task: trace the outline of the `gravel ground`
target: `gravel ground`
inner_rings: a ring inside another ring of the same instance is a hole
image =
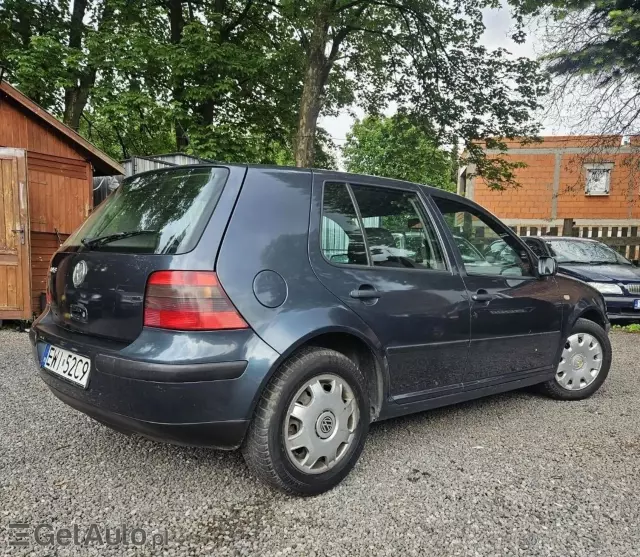
[[[614,333],[614,363],[608,382],[587,402],[559,403],[527,392],[517,392],[374,425],[360,462],[348,478],[335,490],[313,499],[293,499],[271,491],[249,475],[240,454],[175,447],[118,434],[61,404],[35,375],[27,334],[0,330],[0,553],[14,555],[248,555],[335,555],[506,556],[521,555],[637,557],[640,553],[640,420],[640,336]],[[9,547],[9,522],[48,523],[57,529],[79,525],[83,534],[93,522],[103,529],[120,525],[156,533],[167,532],[168,544],[154,550],[149,538],[144,545],[100,546],[97,540],[82,548],[39,547],[32,540],[28,548]]]

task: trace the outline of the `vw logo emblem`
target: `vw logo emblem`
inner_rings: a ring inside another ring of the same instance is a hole
[[[84,281],[88,271],[88,267],[86,262],[83,260],[77,263],[73,271],[72,277],[73,283],[76,288],[80,286]]]
[[[336,423],[334,415],[329,411],[324,411],[318,418],[316,424],[316,432],[318,436],[322,439],[326,439],[330,437],[334,430]]]
[[[320,425],[322,433],[326,434],[330,432],[333,426],[333,419],[329,416],[325,416],[322,420]]]

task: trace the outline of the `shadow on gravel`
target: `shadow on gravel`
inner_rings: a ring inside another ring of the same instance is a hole
[[[192,468],[197,468],[202,465],[228,470],[237,470],[237,465],[243,463],[240,451],[229,451],[197,447],[184,446],[152,440],[136,434],[129,435],[111,429],[107,426],[93,420],[87,419],[86,427],[92,431],[83,442],[83,447],[89,452],[102,453],[105,446],[118,447],[119,457],[124,453],[129,460],[126,464],[129,467],[136,464],[147,466],[155,461],[159,463],[180,462],[190,464]]]
[[[390,435],[394,427],[403,428],[407,426],[417,426],[429,422],[431,426],[446,425],[452,417],[466,417],[471,423],[474,419],[483,418],[492,415],[497,415],[495,410],[499,410],[501,419],[506,418],[510,409],[518,410],[518,404],[525,404],[533,398],[553,403],[550,399],[540,394],[532,388],[528,388],[501,394],[494,395],[443,407],[389,419],[381,422],[376,422],[372,424],[371,432],[377,432],[382,425]]]
[[[235,477],[244,477],[246,468],[240,450],[230,451],[182,446],[151,440],[136,434],[128,435],[115,431],[100,423],[87,418],[86,426],[92,431],[83,442],[86,451],[103,452],[105,446],[119,446],[119,452],[125,453],[129,465],[148,466],[154,461],[159,462],[173,461],[188,462],[195,468],[205,466],[210,472],[214,469],[223,470]],[[428,424],[429,428],[438,429],[446,429],[454,424],[459,427],[459,418],[470,424],[482,420],[489,422],[493,419],[508,420],[511,411],[516,415],[522,412],[521,406],[528,406],[532,398],[552,404],[551,400],[539,394],[533,388],[501,394],[396,418],[372,424],[370,434],[384,443],[384,436],[392,440],[408,428],[414,430]]]

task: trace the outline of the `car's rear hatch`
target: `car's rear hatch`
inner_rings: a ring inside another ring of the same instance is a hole
[[[49,283],[49,302],[54,322],[68,330],[127,342],[137,338],[143,326],[144,296],[148,278],[153,271],[176,268],[213,270],[217,251],[216,238],[203,233],[211,220],[225,220],[218,228],[223,229],[228,217],[227,204],[219,202],[231,171],[227,168],[208,166],[182,167],[138,175],[125,181],[62,246],[52,259]],[[194,249],[206,240],[206,249]]]

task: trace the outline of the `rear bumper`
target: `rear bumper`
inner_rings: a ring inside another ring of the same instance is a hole
[[[608,316],[610,320],[629,320],[636,319],[640,320],[640,310],[634,308],[634,301],[640,299],[640,295],[635,296],[605,296]]]
[[[33,325],[30,335],[40,376],[56,397],[68,405],[119,431],[141,434],[150,438],[179,444],[227,449],[237,448],[242,442],[263,384],[279,355],[250,330],[194,334],[144,329],[139,338],[130,345],[122,346],[69,332],[56,326],[46,314]],[[87,388],[83,389],[40,367],[40,361],[47,344],[52,344],[90,358],[91,368]]]
[[[118,431],[127,434],[137,433],[151,439],[181,445],[200,446],[223,449],[235,449],[240,446],[244,437],[249,424],[249,420],[230,420],[218,422],[188,423],[160,423],[144,421],[114,413],[64,393],[49,382],[49,374],[42,369],[40,373],[54,395],[67,405]]]

